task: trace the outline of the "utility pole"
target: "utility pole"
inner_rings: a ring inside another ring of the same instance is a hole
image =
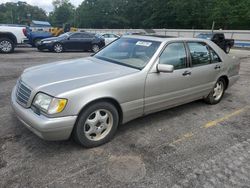
[[[12,24],[14,24],[13,15],[13,10],[11,8],[11,18]]]
[[[212,24],[212,30],[211,28],[213,34],[214,31],[215,23],[215,22],[214,20]]]

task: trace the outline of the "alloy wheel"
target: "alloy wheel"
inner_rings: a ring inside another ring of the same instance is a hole
[[[215,86],[214,89],[213,96],[216,101],[220,100],[221,96],[222,97],[224,89],[224,83],[222,81],[218,81]]]
[[[54,47],[54,51],[58,53],[62,52],[63,50],[63,46],[62,45],[58,43],[59,44],[55,44]]]
[[[12,48],[12,46],[11,42],[4,40],[0,42],[0,47],[1,51],[6,53],[11,52]]]
[[[104,138],[108,135],[112,128],[113,124],[113,117],[112,113],[105,109],[99,109],[90,114],[85,122],[84,127],[84,133],[86,137],[90,140],[94,141],[98,141]]]

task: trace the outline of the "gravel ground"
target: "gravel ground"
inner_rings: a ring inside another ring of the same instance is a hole
[[[17,119],[10,106],[10,93],[17,79],[25,68],[54,61],[89,56],[89,53],[66,53],[58,54],[46,52],[39,52],[31,48],[17,48],[16,53],[8,55],[0,54],[0,158],[0,187],[110,187],[230,187],[240,187],[245,188],[250,187],[250,57],[250,51],[242,50],[233,50],[230,54],[241,58],[240,80],[233,87],[228,90],[220,104],[211,106],[198,101],[140,118],[124,125],[120,126],[116,136],[112,141],[100,147],[89,149],[83,148],[72,141],[54,142],[43,141],[24,127]]]

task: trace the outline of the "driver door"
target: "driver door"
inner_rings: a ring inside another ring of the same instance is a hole
[[[162,53],[159,58],[159,64],[168,64],[174,66],[174,71],[170,73],[164,73],[156,71],[156,66],[149,72],[146,80],[145,93],[145,102],[144,113],[147,114],[158,111],[184,103],[191,100],[192,96],[190,85],[190,69],[188,66],[188,61],[186,49],[184,43],[179,41],[168,44]]]

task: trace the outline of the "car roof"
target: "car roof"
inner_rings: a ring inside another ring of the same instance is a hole
[[[71,35],[72,34],[80,34],[84,33],[87,34],[91,34],[95,35],[95,33],[88,32],[84,31],[85,32],[66,32]]]
[[[100,33],[100,35],[111,34],[116,35],[118,34],[112,33]]]
[[[154,35],[124,35],[126,36],[122,36],[122,38],[131,38],[144,40],[148,40],[160,42],[178,41],[191,41],[206,42],[207,44],[208,40],[204,39],[194,38],[183,38],[166,36],[166,37]]]

